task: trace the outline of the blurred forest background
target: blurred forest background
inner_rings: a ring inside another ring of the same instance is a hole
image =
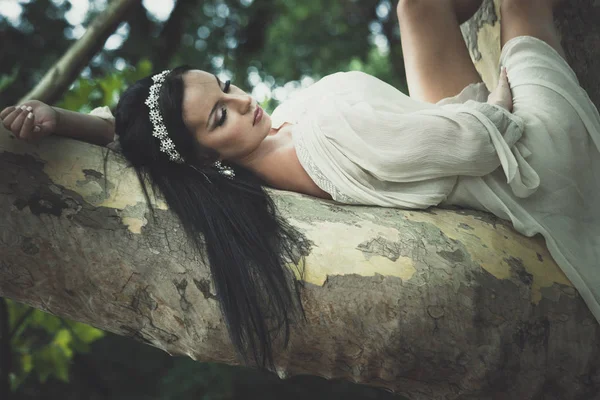
[[[126,86],[151,72],[186,64],[215,73],[222,79],[229,79],[255,97],[270,112],[295,90],[308,86],[325,75],[339,71],[360,70],[372,74],[406,92],[406,84],[394,1],[386,0],[145,0],[130,10],[123,22],[56,105],[85,113],[98,106],[114,107]],[[160,350],[71,321],[53,316],[0,297],[0,399],[253,399],[399,399],[382,390],[312,377],[296,377],[281,382],[277,376],[244,368],[194,362],[190,359],[170,356]],[[107,7],[108,0],[0,0],[0,109],[15,103],[34,87],[71,45],[84,34],[86,26]]]
[[[251,93],[262,103],[267,103],[272,109],[295,89],[305,86],[330,73],[349,70],[361,70],[374,75],[404,91],[406,86],[395,7],[390,0],[145,0],[128,13],[126,20],[106,42],[103,49],[84,70],[81,78],[73,88],[90,97],[85,106],[112,105],[118,98],[119,90],[123,90],[122,80],[134,79],[149,72],[186,64],[215,73]],[[0,107],[10,106],[34,87],[72,43],[83,35],[85,28],[107,5],[107,0],[0,0],[0,58]],[[122,85],[112,94],[111,82]],[[98,79],[106,81],[103,86],[96,84]],[[78,106],[73,100],[65,106]]]

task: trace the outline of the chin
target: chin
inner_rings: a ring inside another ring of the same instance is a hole
[[[272,121],[270,115],[266,114],[266,111],[263,115],[263,121],[261,121],[261,123],[266,125],[270,130],[272,126]]]
[[[266,114],[264,118],[263,116],[263,120],[259,123],[264,126],[264,130],[266,131],[266,135],[270,135],[271,133],[272,126],[272,122],[270,117],[267,117],[265,120]]]

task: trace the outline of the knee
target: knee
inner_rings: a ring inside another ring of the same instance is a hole
[[[502,13],[515,11],[524,10],[531,7],[531,1],[529,0],[501,0],[500,6]]]
[[[538,13],[545,11],[551,11],[558,0],[501,0],[501,13],[503,17],[517,16],[521,17],[531,15],[535,15]]]
[[[437,14],[441,13],[455,14],[460,24],[467,20],[481,7],[483,0],[399,0],[397,7],[397,14],[399,19],[410,18],[417,18],[421,20],[429,15]]]
[[[399,0],[397,6],[397,12],[400,13],[406,8],[409,7],[414,7],[418,5],[420,5],[427,2],[427,0]]]

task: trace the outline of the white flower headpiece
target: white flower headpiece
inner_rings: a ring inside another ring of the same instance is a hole
[[[158,102],[160,91],[166,77],[170,72],[170,70],[166,70],[153,76],[152,79],[154,83],[150,88],[148,97],[145,102],[149,109],[149,118],[153,127],[153,131],[152,135],[160,140],[160,151],[167,153],[171,161],[179,163],[186,162],[175,148],[175,145],[168,135],[167,129],[164,123],[159,107]],[[235,177],[234,171],[230,168],[222,165],[220,161],[218,161],[212,165],[217,168],[221,174],[229,178]]]

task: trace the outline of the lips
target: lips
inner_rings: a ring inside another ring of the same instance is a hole
[[[254,115],[254,117],[253,126],[259,123],[261,120],[263,116],[263,111],[261,107],[257,105]]]

